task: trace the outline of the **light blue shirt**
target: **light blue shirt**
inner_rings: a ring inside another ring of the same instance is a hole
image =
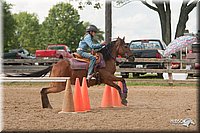
[[[93,49],[97,49],[102,48],[102,45],[100,44],[95,44],[92,42],[92,38],[90,34],[87,34],[84,38],[84,39],[79,42],[79,44],[78,48],[79,48],[83,49],[81,50],[85,52],[89,49],[87,48]]]

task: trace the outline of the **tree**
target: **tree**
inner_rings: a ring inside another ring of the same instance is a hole
[[[73,8],[73,7],[71,4],[62,2],[52,7],[49,12],[48,16],[42,24],[41,27],[40,34],[42,38],[40,38],[41,42],[40,45],[46,47],[47,44],[65,44],[69,46],[71,50],[75,50],[81,38],[84,34],[85,32],[85,28],[82,21],[81,23],[80,21],[80,17],[77,10]]]
[[[6,52],[10,49],[11,45],[11,41],[14,36],[15,24],[15,22],[10,10],[12,6],[11,4],[7,4],[7,3],[3,1],[3,3],[1,0],[3,7],[2,5],[3,9],[3,40],[4,50],[2,51]]]
[[[37,40],[37,36],[39,32],[39,21],[36,14],[32,14],[25,12],[21,12],[18,14],[14,14],[14,18],[16,22],[15,36],[12,41],[12,46],[13,48],[17,48],[22,47],[28,50],[33,53],[38,47],[36,42]]]
[[[160,22],[161,26],[162,38],[165,43],[168,44],[171,42],[171,15],[170,0],[166,0],[160,1],[156,0],[152,0],[153,5],[152,5],[146,0],[141,0],[142,3],[149,8],[155,11],[159,14]],[[194,0],[191,2],[190,2],[191,0],[183,0],[183,1],[180,12],[179,20],[177,25],[176,30],[175,38],[183,35],[186,27],[186,24],[189,18],[189,13],[196,7],[198,0]],[[113,1],[116,5],[116,7],[121,7],[135,0],[113,0]],[[82,2],[80,5],[81,8],[85,6],[86,5],[91,5],[94,3],[90,2],[86,2],[83,4]],[[102,5],[98,4],[100,7],[98,7],[98,9],[102,7],[101,6]],[[99,3],[98,1],[95,4],[96,6],[98,2]],[[89,1],[91,0],[87,0]]]
[[[193,2],[189,3],[190,0],[187,0],[183,1],[181,8],[179,19],[176,30],[175,37],[175,38],[180,36],[183,35],[184,32],[186,27],[186,24],[189,18],[189,14],[197,5],[198,0],[194,0]]]
[[[154,6],[150,5],[146,0],[144,2],[144,0],[141,2],[149,8],[157,12],[158,12],[160,19],[161,24],[162,38],[165,43],[168,44],[171,42],[171,15],[170,0],[160,1],[153,0],[152,3],[156,5]],[[190,0],[184,0],[181,7],[179,19],[176,30],[175,37],[175,38],[183,35],[186,27],[186,24],[189,18],[189,13],[196,7],[198,0],[195,0],[190,3],[189,4]]]
[[[112,37],[111,33],[112,33],[111,29],[112,31],[111,26],[112,28],[111,23],[111,7],[112,3],[111,5],[112,2],[111,1],[107,1],[105,5],[106,6],[105,17],[105,32],[106,30],[105,34],[105,38],[106,42],[110,43],[109,42],[111,41],[111,35]],[[102,4],[99,3],[101,2],[97,2],[101,0],[97,0],[95,1],[89,0],[84,2],[81,0],[77,0],[75,1],[79,3],[79,4],[78,8],[82,10],[87,6],[93,6],[93,8],[100,9],[101,9]],[[96,43],[101,41],[104,40],[103,33],[104,35],[104,32],[99,30],[99,31],[94,38],[94,42],[96,42]],[[83,25],[85,25],[85,27],[89,26],[90,24],[91,23],[87,22]],[[74,0],[70,0],[72,1]]]

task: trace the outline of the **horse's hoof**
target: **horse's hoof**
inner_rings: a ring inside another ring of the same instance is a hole
[[[44,110],[45,108],[48,109],[53,109],[51,105],[46,105],[48,106],[43,105]]]
[[[127,106],[128,101],[126,99],[122,99],[121,103],[125,106]]]
[[[127,93],[122,93],[121,96],[122,99],[126,99],[127,97]]]

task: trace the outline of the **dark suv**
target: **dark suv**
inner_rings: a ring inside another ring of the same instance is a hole
[[[27,50],[23,48],[18,48],[20,49],[15,49],[9,50],[9,52],[3,54],[3,59],[34,59],[35,57],[30,54]]]
[[[166,48],[166,44],[163,42],[157,39],[145,39],[143,40],[132,40],[129,44],[129,46],[134,55],[136,59],[139,58],[162,58],[163,53]],[[137,68],[139,66],[141,68],[157,69],[161,69],[164,68],[164,63],[162,62],[125,62],[121,64],[119,64],[120,69],[121,68]],[[128,72],[121,72],[121,76],[124,78],[128,78],[129,74]],[[146,74],[144,73],[133,73],[133,77],[135,75],[139,76],[137,75],[141,74]],[[160,74],[159,76],[161,76]]]

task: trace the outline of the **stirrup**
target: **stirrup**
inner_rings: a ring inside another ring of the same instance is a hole
[[[93,79],[97,79],[94,77],[92,77],[96,74],[94,73],[90,75],[88,75],[86,79],[88,80]]]

